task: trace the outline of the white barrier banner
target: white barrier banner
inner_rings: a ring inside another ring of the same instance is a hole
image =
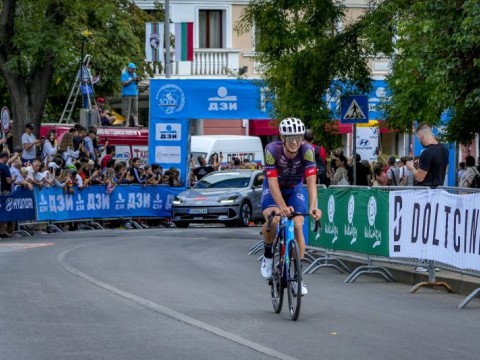
[[[389,194],[389,221],[390,257],[404,257],[438,261],[462,269],[480,270],[480,231],[479,226],[480,204],[480,194],[458,195],[448,193],[440,189],[434,190],[423,190],[393,191]]]

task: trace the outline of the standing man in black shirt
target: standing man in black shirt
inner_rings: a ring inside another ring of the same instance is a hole
[[[432,132],[431,127],[427,124],[421,123],[416,130],[416,135],[421,143],[425,148],[420,156],[418,168],[415,168],[412,160],[407,161],[406,164],[407,168],[412,172],[414,179],[415,186],[428,186],[432,188],[435,188],[444,184],[444,183],[449,161],[449,153],[447,148],[436,140]]]

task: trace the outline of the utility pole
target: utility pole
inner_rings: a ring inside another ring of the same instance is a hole
[[[164,31],[165,38],[164,40],[166,53],[165,51],[165,77],[170,79],[171,75],[171,65],[170,42],[170,17],[169,0],[165,0],[165,12],[164,27]]]

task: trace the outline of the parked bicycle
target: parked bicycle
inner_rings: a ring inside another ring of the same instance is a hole
[[[302,271],[301,266],[301,260],[299,254],[299,247],[294,235],[294,225],[293,218],[296,216],[310,216],[307,214],[294,212],[288,217],[282,217],[276,230],[277,234],[276,238],[272,246],[273,258],[273,264],[272,277],[267,281],[271,287],[272,304],[275,313],[280,313],[282,309],[284,294],[284,289],[287,288],[287,292],[289,308],[289,312],[292,320],[297,320],[300,314],[301,302]],[[275,216],[282,216],[274,211],[268,216],[268,224],[267,231],[271,231],[271,225],[272,221]],[[319,219],[315,223],[314,232],[317,232],[321,226]]]

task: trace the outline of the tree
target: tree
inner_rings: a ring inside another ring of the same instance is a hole
[[[375,51],[380,51],[392,58],[392,69],[387,78],[390,98],[382,104],[389,127],[402,131],[411,132],[413,121],[428,122],[434,125],[440,124],[441,114],[449,108],[452,116],[446,128],[446,135],[447,140],[469,143],[480,130],[480,64],[478,60],[480,55],[480,2],[476,1],[396,0],[372,1],[372,9],[359,21],[358,28],[364,28],[360,32]]]
[[[49,99],[64,99],[79,68],[81,49],[83,43],[85,54],[91,53],[96,72],[102,74],[101,91],[108,95],[118,92],[120,86],[118,79],[121,69],[129,62],[143,63],[144,23],[153,19],[128,0],[104,0],[100,2],[92,0],[0,0],[0,74],[8,91],[14,125],[13,130],[15,139],[18,144],[26,122],[33,122],[38,128],[43,116]],[[54,109],[51,102],[49,108]]]
[[[334,25],[345,19],[345,8],[332,0],[296,0],[291,1],[275,0],[253,0],[245,10],[235,28],[239,34],[254,30],[255,40],[256,60],[262,64],[263,79],[272,91],[273,112],[271,117],[279,119],[290,116],[302,118],[308,125],[316,130],[318,139],[324,135],[325,125],[331,122],[332,114],[325,100],[327,90],[335,92],[335,87],[341,85],[343,94],[356,93],[368,93],[372,87],[366,49],[358,31],[363,29],[351,25],[341,32],[337,32]],[[321,143],[325,143],[332,138],[324,136]],[[333,82],[334,78],[340,81]]]

